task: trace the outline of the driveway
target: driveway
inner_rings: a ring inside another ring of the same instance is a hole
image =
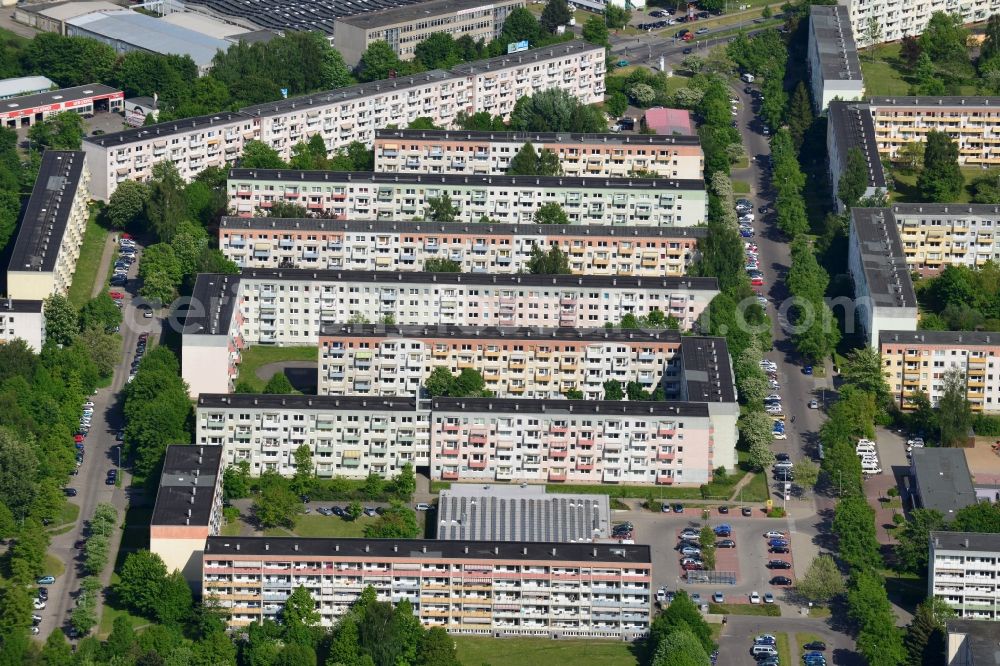
[[[810,634],[819,637],[827,646],[826,654],[829,662],[841,666],[862,666],[865,662],[854,650],[854,643],[847,636],[832,629],[827,619],[810,618],[805,616],[784,617],[728,616],[727,623],[723,626],[720,641],[718,665],[732,666],[755,663],[749,652],[754,637],[761,634],[788,633],[793,665],[801,663],[795,633]]]

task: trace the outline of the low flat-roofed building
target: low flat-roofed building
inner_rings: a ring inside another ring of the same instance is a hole
[[[654,132],[658,135],[665,135],[670,136],[674,135],[689,136],[696,134],[695,126],[692,121],[690,111],[683,109],[677,109],[661,107],[656,107],[647,110],[643,116],[642,121],[643,127]]]
[[[203,574],[205,596],[219,605],[232,629],[280,616],[284,600],[296,586],[304,586],[317,603],[321,626],[334,626],[369,585],[375,589],[378,601],[397,602],[407,598],[424,627],[441,627],[454,634],[634,640],[648,634],[652,599],[652,560],[649,546],[642,545],[376,539],[315,539],[259,537],[210,537],[205,548]],[[472,585],[483,590],[478,597],[467,593],[461,601],[447,591]],[[575,590],[579,600],[573,602],[549,582],[553,579]]]
[[[87,0],[83,1],[55,2],[39,4],[23,2],[17,4],[13,16],[14,20],[42,31],[66,35],[66,21],[80,16],[99,11],[117,11],[122,9],[121,5],[103,0]]]
[[[703,179],[704,159],[699,137],[695,135],[623,134],[608,133],[596,134],[544,132],[510,132],[447,130],[377,130],[375,138],[375,172],[463,174],[474,175],[507,175],[512,158],[529,142],[536,151],[549,150],[558,158],[562,175],[595,178],[629,177],[637,172],[652,173],[664,178],[685,179]]]
[[[915,507],[939,511],[946,521],[951,521],[960,509],[977,503],[977,496],[972,481],[964,450],[960,448],[932,448],[916,447],[911,452],[911,473],[915,481],[913,499]]]
[[[887,192],[887,183],[875,137],[875,129],[870,110],[864,103],[853,103],[836,100],[828,104],[827,145],[832,200],[840,212],[845,208],[838,197],[839,180],[847,166],[849,152],[853,149],[859,149],[868,166],[868,183],[864,197]]]
[[[1000,534],[942,531],[931,531],[930,535],[928,571],[928,596],[946,602],[960,619],[988,621],[1000,621],[1000,588],[995,583],[997,569],[1000,564]]]
[[[175,11],[160,17],[160,21],[216,39],[226,40],[232,42],[238,41],[238,36],[247,32],[247,27],[230,22],[227,22],[200,12],[182,11]]]
[[[160,111],[157,98],[145,96],[130,98],[124,100],[124,110],[126,123],[133,127],[140,127],[144,125],[147,118],[151,117],[154,123],[157,121]]]
[[[843,305],[850,309],[846,321],[853,323],[855,314],[870,346],[877,346],[881,330],[912,331],[917,329],[918,309],[915,293],[897,227],[886,209],[854,207],[851,211],[848,254],[848,266],[854,285],[854,300]]]
[[[966,385],[966,397],[973,412],[996,412],[1000,410],[1000,333],[973,331],[936,331],[930,330],[908,331],[881,330],[879,334],[879,347],[883,362],[883,372],[891,394],[902,409],[913,408],[912,397],[919,392],[926,396],[936,408],[945,390],[943,376],[949,369],[956,368],[962,372]]]
[[[950,619],[946,622],[947,640],[947,648],[945,666],[993,666],[1000,663],[1000,648],[997,643],[995,625],[973,620]]]
[[[437,539],[453,541],[544,542],[579,543],[605,541],[611,538],[610,504],[608,495],[547,493],[544,485],[508,485],[452,484],[451,488],[440,491],[437,508]]]
[[[0,80],[0,101],[16,97],[43,93],[57,87],[55,83],[46,77],[42,76],[26,76]]]
[[[66,35],[88,37],[112,46],[119,54],[134,51],[144,51],[168,55],[190,56],[201,75],[208,71],[217,52],[227,50],[231,42],[181,27],[153,17],[126,9],[119,9],[115,11],[99,11],[66,20]]]
[[[824,112],[832,100],[852,101],[861,99],[864,91],[864,85],[859,58],[847,8],[841,5],[812,5],[810,9],[808,40],[808,50],[813,104],[819,112]]]
[[[219,225],[219,249],[241,268],[266,268],[289,267],[361,270],[423,271],[430,260],[447,260],[459,263],[463,272],[499,274],[528,273],[534,247],[545,250],[557,245],[566,256],[572,274],[597,275],[665,276],[676,277],[686,275],[698,256],[698,242],[708,234],[704,227],[642,227],[573,225],[416,222],[401,220],[348,220],[223,217]]]
[[[124,98],[124,92],[101,84],[90,84],[10,98],[0,101],[0,125],[13,129],[20,127],[28,127],[61,112],[71,111],[83,115],[89,115],[98,112],[114,112],[121,111]]]
[[[414,4],[409,4],[349,15],[337,19],[334,26],[336,47],[350,67],[356,66],[367,48],[375,41],[386,41],[399,58],[405,61],[415,58],[415,46],[431,35],[439,32],[451,35],[455,40],[467,36],[473,40],[488,43],[499,37],[507,16],[514,9],[525,5],[524,0],[499,0],[492,2],[481,0],[428,0]]]
[[[150,551],[160,556],[169,571],[180,570],[197,595],[200,590],[202,561],[201,556],[208,538],[219,533],[222,521],[222,448],[213,446],[172,445],[167,447],[150,524]]]
[[[43,312],[43,300],[17,300],[9,298],[0,298],[0,344],[9,343],[16,339],[22,339],[35,353],[40,353],[45,341],[45,320]]]
[[[561,206],[572,224],[610,226],[617,225],[689,227],[703,225],[707,218],[707,198],[704,181],[700,179],[683,180],[648,178],[591,178],[552,176],[474,176],[410,173],[303,171],[235,168],[230,170],[227,186],[230,210],[244,217],[266,210],[278,201],[302,205],[311,213],[335,219],[412,219],[430,214],[429,200],[447,194],[457,209],[456,222],[476,223],[485,218],[502,223],[521,224],[535,222],[535,212],[545,203],[556,203]]]
[[[84,153],[79,151],[50,151],[43,152],[40,168],[22,219],[10,258],[7,273],[7,295],[12,298],[26,300],[42,300],[54,294],[66,295],[71,284],[89,215],[89,189],[90,177]]]

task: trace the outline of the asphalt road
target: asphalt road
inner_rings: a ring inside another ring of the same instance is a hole
[[[704,55],[715,46],[728,43],[733,37],[731,33],[721,37],[712,37],[713,33],[732,30],[732,25],[697,37],[698,39],[687,42],[671,37],[662,37],[652,33],[636,37],[622,37],[613,39],[611,50],[614,55],[628,60],[630,64],[645,64],[651,66],[656,66],[661,55],[670,63],[677,64],[684,56],[684,50],[690,48],[694,54]],[[763,28],[746,32],[750,36],[769,28]],[[669,27],[675,31],[683,28],[684,24]]]
[[[81,507],[79,517],[73,529],[52,539],[49,553],[63,562],[67,570],[49,587],[49,599],[46,609],[37,613],[43,617],[38,638],[43,642],[52,631],[60,628],[68,632],[70,614],[74,608],[79,590],[79,580],[82,576],[80,554],[73,546],[77,540],[86,539],[85,525],[99,503],[110,502],[119,510],[119,520],[123,519],[128,502],[127,491],[129,480],[123,469],[118,473],[124,477],[120,487],[105,485],[107,470],[117,467],[118,463],[116,433],[123,425],[121,410],[121,390],[125,386],[140,333],[148,331],[154,340],[158,334],[158,319],[145,319],[132,303],[138,287],[134,278],[124,290],[126,295],[121,330],[123,341],[122,360],[116,368],[110,386],[98,390],[92,398],[95,408],[90,431],[85,441],[85,457],[77,475],[70,477],[69,486],[77,489],[79,495],[69,500]],[[104,583],[108,584],[120,534],[116,534],[111,550],[110,560],[102,578]],[[130,269],[130,277],[135,277],[138,265],[136,260]],[[104,272],[99,271],[99,279],[103,280]]]

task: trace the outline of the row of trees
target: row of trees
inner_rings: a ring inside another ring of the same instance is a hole
[[[975,330],[1000,331],[1000,264],[990,261],[977,269],[966,266],[949,265],[936,276],[917,280],[914,285],[922,310],[919,326],[923,330]]]
[[[321,135],[313,134],[306,143],[301,141],[292,146],[291,159],[287,162],[282,159],[277,151],[261,141],[253,140],[246,143],[240,158],[240,166],[245,168],[266,169],[289,169],[343,171],[372,171],[374,167],[374,152],[360,142],[353,142],[346,147],[340,148],[333,156],[329,156],[325,142]]]
[[[18,137],[15,130],[5,127],[0,127],[0,246],[5,249],[13,237],[21,209],[21,198],[31,192],[41,157],[37,152],[31,151],[28,161],[24,159],[18,150]]]
[[[710,666],[710,655],[716,648],[710,627],[686,591],[679,590],[667,608],[657,615],[651,626],[647,644],[650,666]]]
[[[307,496],[318,501],[355,500],[374,501],[409,501],[416,488],[416,478],[411,464],[402,465],[399,473],[390,480],[383,479],[378,473],[371,472],[362,483],[344,478],[322,479],[315,477],[311,460],[311,449],[300,446],[293,454],[295,473],[291,479],[274,473],[265,473],[258,477],[252,477],[249,462],[244,460],[226,467],[223,477],[223,494],[226,502],[252,496],[260,496],[264,488],[270,484],[286,486],[296,497]]]

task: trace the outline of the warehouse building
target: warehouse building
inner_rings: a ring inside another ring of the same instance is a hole
[[[443,628],[451,633],[493,636],[532,636],[561,638],[637,640],[649,632],[651,606],[652,564],[649,546],[623,545],[508,542],[459,542],[381,539],[313,539],[257,537],[210,537],[205,547],[203,582],[206,597],[219,605],[232,629],[280,616],[284,601],[298,586],[304,586],[316,602],[321,626],[334,626],[368,586],[374,588],[379,602],[409,601],[423,626]]]
[[[698,257],[698,242],[708,234],[704,227],[610,227],[591,225],[568,225],[411,222],[407,221],[349,220],[223,217],[219,225],[219,247],[226,256],[242,268],[270,268],[285,267],[363,270],[424,271],[429,260],[457,261],[462,272],[500,274],[527,273],[535,246],[543,250],[556,246],[566,255],[573,274],[683,277]]]
[[[520,224],[535,222],[535,212],[545,203],[558,203],[573,224],[693,227],[705,224],[707,214],[707,198],[704,180],[675,180],[648,178],[604,179],[552,176],[475,176],[249,169],[231,169],[227,183],[230,209],[241,216],[250,216],[259,211],[265,211],[277,202],[295,203],[314,213],[335,219],[408,219],[428,217],[431,200],[447,195],[457,210],[456,221],[475,224],[485,218],[503,223]]]
[[[0,80],[0,101],[12,98],[43,93],[53,89],[57,87],[55,83],[46,77],[42,76],[27,76]]]
[[[44,3],[34,3],[20,2],[16,5],[13,16],[14,20],[42,31],[66,35],[67,21],[90,13],[102,11],[120,11],[123,6],[104,0],[76,1]]]
[[[513,9],[525,6],[524,0],[496,0],[492,2],[481,0],[431,0],[413,4],[406,4],[337,18],[334,26],[336,47],[350,67],[356,66],[369,45],[376,41],[386,41],[401,60],[413,60],[416,45],[435,33],[445,33],[456,39],[467,36],[476,41],[490,42],[499,37],[506,19]]]

